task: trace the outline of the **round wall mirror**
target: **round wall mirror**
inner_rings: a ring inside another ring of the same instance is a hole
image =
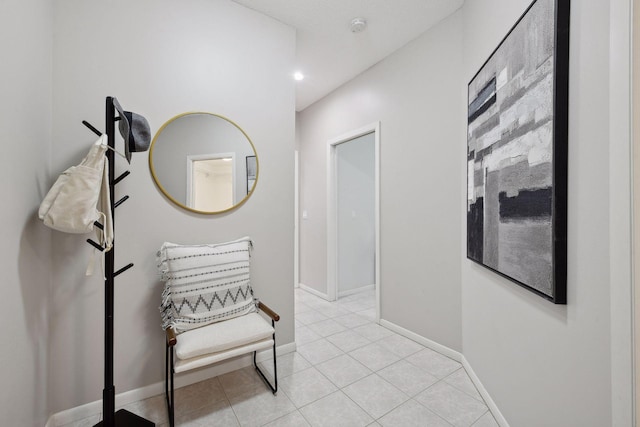
[[[252,194],[258,179],[258,160],[254,146],[247,134],[236,124],[223,116],[205,112],[189,112],[170,118],[157,132],[151,144],[149,155],[149,163],[152,176],[159,189],[174,203],[183,208],[197,213],[212,214],[225,212],[239,206]]]

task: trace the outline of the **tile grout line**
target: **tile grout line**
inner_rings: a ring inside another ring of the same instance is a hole
[[[448,378],[461,370],[461,369],[464,370],[464,367],[461,367],[455,371],[442,379],[444,381],[449,385],[459,391],[460,391],[470,397],[484,404],[488,407],[488,406],[476,388],[476,391],[480,397],[480,399],[479,399],[475,396],[448,382],[445,380]],[[465,369],[465,374],[468,378],[468,375]],[[474,386],[472,381],[471,383],[475,390],[475,384]]]

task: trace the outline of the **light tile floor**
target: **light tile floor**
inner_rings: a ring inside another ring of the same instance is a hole
[[[278,357],[279,392],[274,397],[251,366],[176,390],[176,425],[182,427],[221,426],[257,426],[284,427],[325,426],[329,427],[390,426],[496,427],[497,424],[462,366],[457,362],[374,323],[375,317],[375,293],[371,291],[346,297],[332,303],[296,288],[295,320],[297,351]],[[164,396],[160,395],[124,406],[129,410],[155,422],[160,427],[168,426]],[[97,415],[63,427],[91,427],[101,419]],[[263,371],[273,374],[272,361],[268,360],[262,364]]]

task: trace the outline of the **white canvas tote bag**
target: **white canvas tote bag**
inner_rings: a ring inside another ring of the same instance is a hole
[[[88,154],[79,165],[71,167],[61,174],[45,197],[39,208],[39,217],[49,228],[69,233],[81,234],[93,231],[95,221],[101,220],[106,231],[102,233],[101,243],[109,250],[113,237],[113,232],[109,230],[111,223],[111,218],[107,177],[105,181],[105,174],[108,168],[105,152],[108,148],[106,135],[102,135],[92,146]],[[98,205],[99,200],[101,209],[107,212],[99,212]]]

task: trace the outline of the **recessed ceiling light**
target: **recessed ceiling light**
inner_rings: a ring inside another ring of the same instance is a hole
[[[296,81],[300,81],[304,79],[304,75],[302,72],[296,71],[293,76]]]

